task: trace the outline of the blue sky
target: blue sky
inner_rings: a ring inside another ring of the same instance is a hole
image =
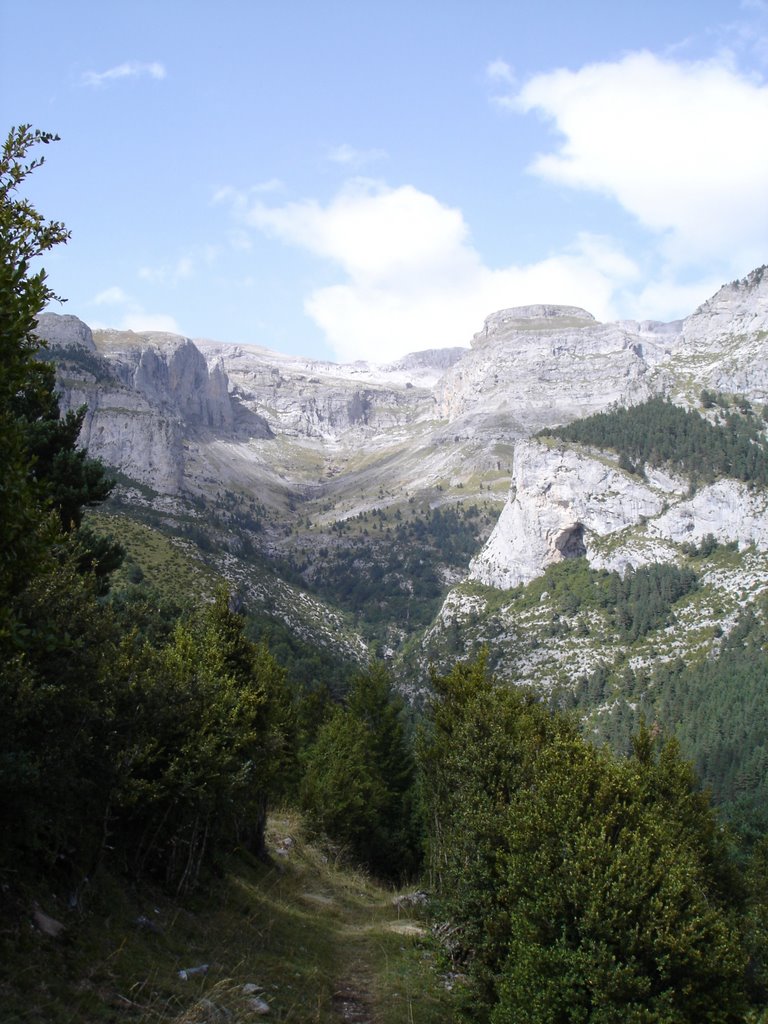
[[[63,309],[98,327],[157,329],[338,360],[387,360],[420,348],[467,344],[488,313],[534,301],[582,305],[600,318],[672,319],[689,313],[718,287],[768,260],[768,3],[763,0],[646,0],[526,3],[476,0],[274,2],[265,0],[82,2],[0,0],[0,128],[26,122],[62,136],[28,186],[30,196],[44,215],[66,221],[73,239],[46,259],[51,285],[69,301]]]

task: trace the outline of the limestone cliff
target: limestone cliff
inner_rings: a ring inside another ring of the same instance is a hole
[[[636,324],[599,324],[586,310],[565,306],[529,306],[500,311],[487,318],[482,331],[473,337],[471,351],[443,377],[436,390],[441,414],[451,421],[481,413],[505,418],[521,437],[545,426],[567,421],[601,409],[612,403],[626,404],[644,400],[651,392],[649,369],[657,355],[650,363]]]
[[[590,553],[594,537],[603,537],[620,531],[644,518],[661,514],[666,495],[603,462],[562,447],[551,448],[534,441],[520,441],[516,447],[511,491],[495,529],[482,551],[470,564],[469,577],[487,585],[505,589],[535,579],[549,563]]]
[[[623,571],[629,567],[678,559],[678,544],[698,544],[709,534],[721,543],[736,542],[742,549],[753,545],[758,551],[768,551],[768,495],[736,480],[719,480],[688,497],[686,485],[659,471],[649,471],[645,482],[619,469],[608,454],[597,457],[562,446],[554,447],[535,441],[519,441],[515,449],[512,489],[497,524],[484,548],[470,564],[469,579],[504,590],[537,578],[550,563],[584,555],[593,567]]]
[[[189,339],[163,334],[142,335],[140,340],[130,332],[93,332],[75,317],[44,313],[38,320],[38,335],[55,354],[62,411],[88,406],[80,441],[91,453],[135,479],[165,493],[176,493],[183,488],[185,480],[185,441],[202,431],[233,432],[234,412],[227,377],[219,360],[209,367],[204,357]]]
[[[256,347],[225,345],[152,332],[92,331],[75,317],[41,316],[39,331],[56,350],[63,407],[89,406],[82,439],[96,456],[163,492],[206,494],[221,487],[244,491],[284,515],[301,503],[324,521],[345,518],[382,503],[391,505],[439,487],[439,501],[486,499],[490,489],[499,508],[509,480],[512,448],[542,427],[563,423],[616,404],[633,404],[660,393],[694,406],[703,387],[738,392],[759,403],[768,397],[768,276],[758,269],[742,281],[727,285],[683,322],[663,324],[650,321],[603,324],[579,307],[542,305],[512,308],[490,315],[468,349],[427,350],[383,366],[359,362],[343,365],[285,355]],[[513,492],[489,547],[471,566],[475,578],[506,581],[526,578],[549,557],[593,538],[625,530],[634,515],[654,518],[667,497],[662,489],[627,478],[615,467],[563,452],[552,480],[545,482],[543,462],[554,458],[538,446],[518,444]],[[581,523],[582,538],[563,539],[576,522]]]
[[[676,381],[685,382],[686,378],[712,390],[745,394],[753,401],[764,402],[768,397],[768,267],[760,267],[741,280],[725,285],[683,322],[679,344],[668,364]]]

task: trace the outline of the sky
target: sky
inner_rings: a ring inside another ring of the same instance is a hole
[[[493,311],[518,305],[549,303],[583,306],[599,319],[676,319],[691,312],[721,286],[768,262],[768,0],[542,0],[537,4],[508,0],[281,0],[33,0],[0,0],[0,132],[25,122],[60,135],[24,192],[46,217],[66,222],[72,239],[44,258],[50,286],[68,301],[53,310],[77,315],[93,327],[168,331],[336,361],[391,361],[410,351],[467,344]]]

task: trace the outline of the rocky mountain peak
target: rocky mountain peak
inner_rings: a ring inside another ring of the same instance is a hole
[[[95,354],[97,350],[91,329],[76,316],[47,313],[42,313],[38,319],[37,326],[38,337],[46,343],[49,348],[62,348],[81,347]]]
[[[761,266],[742,279],[726,284],[683,322],[683,336],[688,344],[698,348],[711,343],[713,339],[727,336],[753,334],[762,331],[768,331],[768,266]]]
[[[473,348],[481,347],[489,343],[505,340],[508,337],[519,332],[539,331],[550,332],[571,328],[576,329],[595,325],[597,322],[592,314],[579,307],[563,305],[535,304],[500,310],[487,317],[482,330],[474,336],[471,343]]]

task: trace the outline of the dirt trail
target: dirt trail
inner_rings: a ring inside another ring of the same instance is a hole
[[[332,1009],[339,1019],[350,1024],[374,1024],[374,1019],[371,1014],[371,1008],[369,1004],[367,995],[354,988],[345,986],[334,993],[332,1001]]]
[[[331,1003],[332,1020],[349,1024],[379,1024],[382,1008],[376,1001],[381,998],[380,974],[383,966],[381,942],[382,936],[393,935],[411,938],[424,934],[424,927],[415,921],[397,916],[388,900],[378,900],[363,906],[325,892],[303,892],[303,898],[335,919],[334,935],[339,971]]]

